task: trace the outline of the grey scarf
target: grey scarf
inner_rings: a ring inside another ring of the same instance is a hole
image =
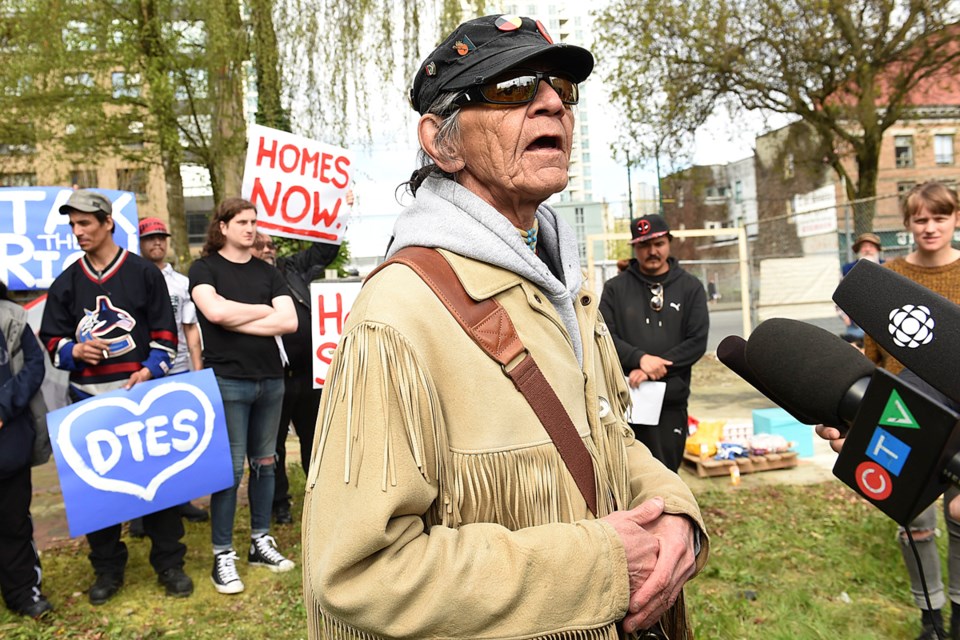
[[[430,176],[418,189],[415,202],[400,215],[394,227],[394,239],[386,257],[407,246],[421,246],[445,249],[463,256],[501,267],[517,274],[536,285],[550,300],[566,327],[578,362],[582,365],[582,343],[573,303],[583,283],[577,243],[571,228],[548,206],[541,204],[536,213],[539,222],[538,251],[546,253],[554,264],[559,265],[564,281],[558,280],[541,260],[530,250],[509,220],[472,192],[449,179]]]

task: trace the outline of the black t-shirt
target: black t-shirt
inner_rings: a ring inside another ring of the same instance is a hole
[[[198,307],[197,312],[203,340],[203,355],[204,365],[212,368],[218,376],[247,379],[283,377],[283,366],[275,336],[256,336],[240,333],[210,322]],[[217,293],[226,299],[247,304],[271,304],[274,297],[291,294],[276,268],[258,259],[251,259],[245,263],[234,263],[224,258],[217,252],[193,262],[189,272],[190,290],[203,283],[213,286]]]

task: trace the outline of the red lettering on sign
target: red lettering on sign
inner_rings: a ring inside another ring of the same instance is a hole
[[[320,152],[311,153],[309,149],[303,149],[301,163],[300,173],[305,176],[309,175],[314,178],[318,178],[319,174],[319,164]],[[312,166],[312,171],[308,171],[308,166]]]
[[[272,140],[269,148],[264,148],[265,138],[259,140],[256,164],[262,167],[265,156],[269,161],[269,167],[272,169],[276,161],[277,144],[277,140]]]
[[[251,202],[255,205],[261,205],[268,217],[273,217],[276,213],[278,205],[280,201],[280,193],[281,185],[277,182],[272,199],[267,194],[259,177],[254,180],[251,195]]]
[[[341,334],[345,320],[342,295],[336,292],[335,296],[336,304],[334,308],[328,311],[325,306],[325,295],[318,295],[318,315],[317,319],[319,331],[321,336],[326,335],[326,321],[332,319],[336,319],[336,335]]]
[[[328,227],[332,227],[338,216],[342,200],[341,198],[338,198],[333,208],[332,214],[327,208],[321,209],[320,206],[318,193],[314,192],[315,197],[314,204],[313,227],[321,223]]]
[[[337,343],[335,342],[327,342],[320,345],[317,350],[317,356],[320,361],[327,365],[329,365],[332,361],[333,356]]]
[[[269,193],[259,177],[254,179],[251,193],[251,201],[263,210],[268,218],[274,217],[278,211],[285,222],[294,223],[300,223],[308,214],[312,214],[310,220],[313,227],[323,226],[328,228],[335,227],[342,201],[342,197],[337,199],[332,209],[321,207],[320,194],[316,191],[309,191],[301,185],[295,185],[285,188],[282,184],[278,183],[274,186],[273,193]],[[323,235],[317,237],[334,238],[337,236]],[[308,230],[299,230],[305,235],[310,235]],[[274,227],[279,229],[283,227]]]
[[[312,198],[305,188],[299,185],[294,185],[283,195],[281,213],[284,220],[295,223],[300,221],[307,215],[311,204],[317,196],[315,191]],[[299,213],[295,213],[295,208],[291,206],[290,199],[292,195],[298,195],[302,201],[302,206]]]
[[[339,182],[335,179],[331,181],[334,186],[341,189],[345,188],[349,182],[350,177],[347,169],[350,165],[350,160],[342,155],[335,160],[335,167],[338,174],[343,178]]]
[[[279,167],[286,173],[292,173],[298,170],[300,166],[300,148],[290,144],[286,144],[280,149],[279,158]]]

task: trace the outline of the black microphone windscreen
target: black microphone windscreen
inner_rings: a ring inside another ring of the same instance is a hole
[[[817,420],[808,415],[800,408],[792,406],[785,406],[785,401],[775,396],[748,366],[745,354],[746,341],[740,336],[730,335],[723,339],[719,344],[716,351],[718,359],[741,378],[770,400],[779,405],[800,422],[808,424],[815,424]]]
[[[762,323],[754,330],[746,344],[745,353],[747,365],[776,398],[783,401],[782,407],[803,407],[806,414],[815,422],[841,426],[844,422],[837,410],[848,390],[858,380],[872,375],[876,366],[855,348],[838,336],[811,324],[789,319],[775,318]]]
[[[844,312],[886,351],[928,383],[954,400],[960,402],[960,376],[956,376],[954,354],[960,353],[960,307],[944,297],[892,270],[865,260],[860,260],[842,280],[832,297]]]

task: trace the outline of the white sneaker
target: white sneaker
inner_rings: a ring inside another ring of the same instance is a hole
[[[289,571],[295,568],[295,564],[291,561],[283,556],[277,549],[275,540],[272,536],[264,535],[252,540],[248,557],[248,563],[253,566],[262,566],[267,568],[274,572],[284,572]]]
[[[220,593],[225,594],[235,594],[244,591],[244,585],[239,576],[237,571],[236,564],[238,557],[236,551],[231,550],[215,554],[215,558],[211,578],[216,590]]]

